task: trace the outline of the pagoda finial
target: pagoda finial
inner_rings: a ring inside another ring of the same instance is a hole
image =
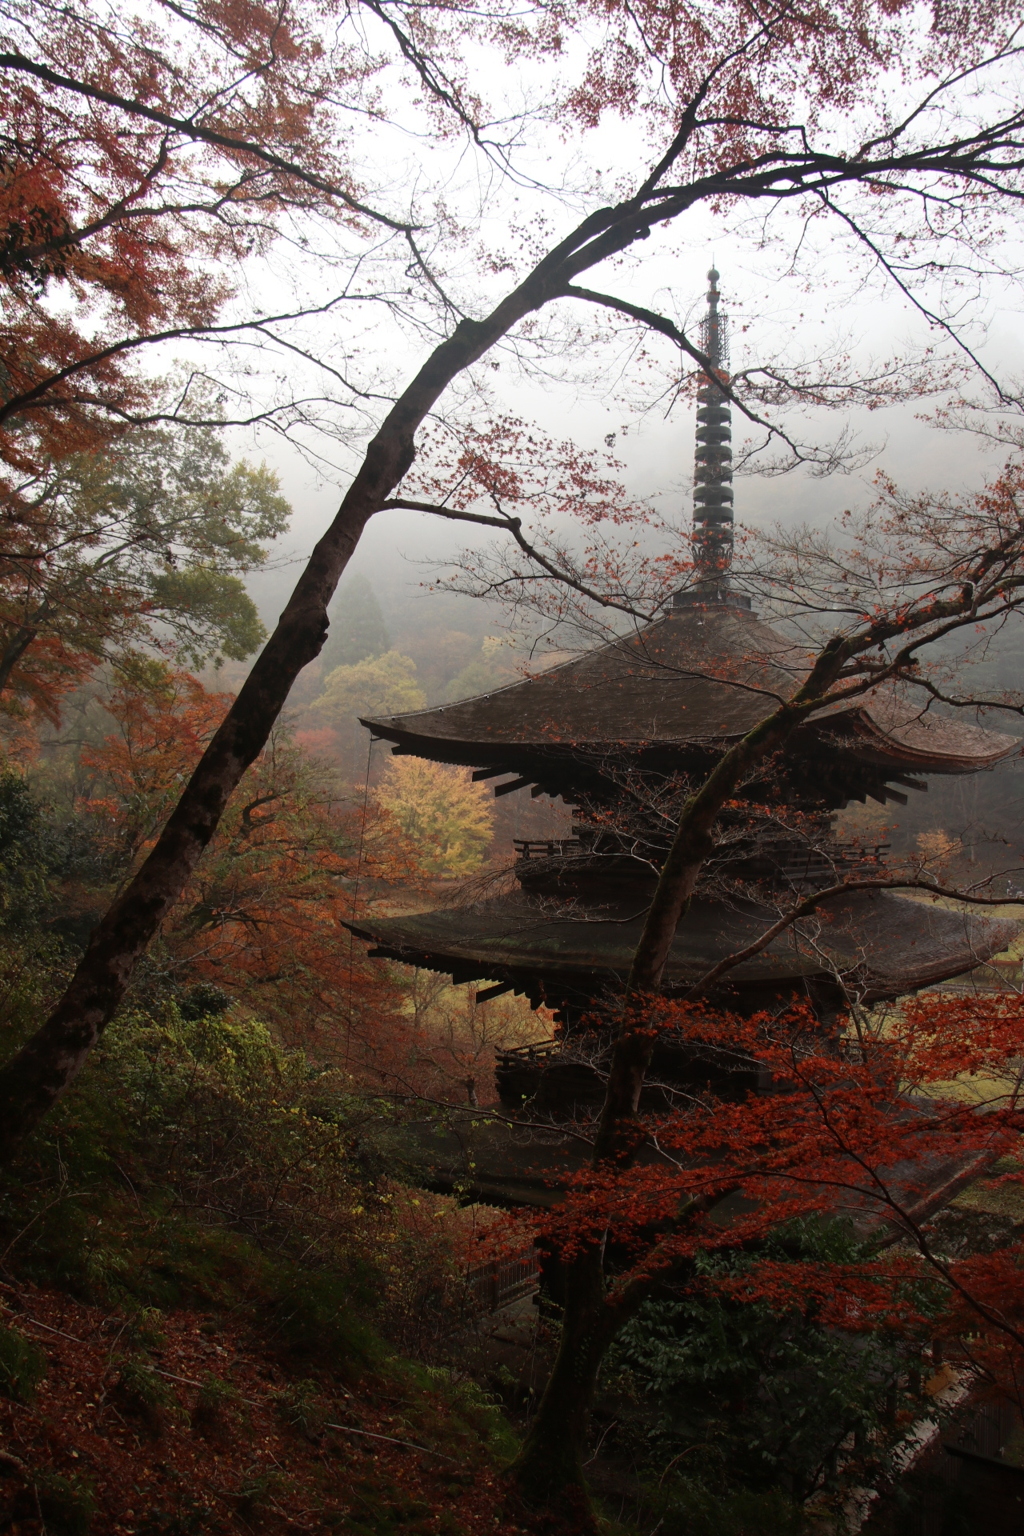
[[[707,311],[701,322],[701,347],[714,376],[705,375],[697,391],[698,406],[696,435],[694,509],[694,543],[697,586],[689,600],[705,603],[729,601],[729,572],[733,549],[733,493],[732,486],[731,415],[727,391],[729,355],[727,317],[720,312],[719,273],[713,265],[708,273]]]
[[[701,326],[702,350],[716,369],[726,365],[728,360],[727,318],[719,313],[720,294],[717,286],[720,274],[713,265],[707,275],[709,283],[707,298],[708,309]]]

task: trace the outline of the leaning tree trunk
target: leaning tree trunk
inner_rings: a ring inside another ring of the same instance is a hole
[[[451,379],[485,352],[515,321],[551,295],[536,273],[483,322],[462,321],[450,339],[438,348],[391,411],[372,443],[331,527],[319,541],[273,633],[197,767],[148,858],[96,928],[68,988],[46,1023],[0,1071],[0,1165],[9,1161],[42,1118],[73,1083],[125,993],[135,967],[168,911],[175,904],[214,834],[233,791],[266,742],[297,675],[318,654],[328,630],[327,607],[368,518],[378,510],[412,464],[415,430]]]
[[[594,211],[538,262],[528,276],[481,321],[464,319],[433,354],[394,405],[374,439],[330,529],[318,543],[275,630],[201,760],[147,860],[99,924],[67,990],[47,1022],[0,1072],[0,1165],[11,1160],[27,1136],[75,1080],[123,996],[140,957],[187,882],[218,825],[233,790],[265,744],[298,673],[317,656],[328,631],[327,607],[368,518],[380,509],[413,462],[415,432],[449,383],[488,351],[521,319],[557,298],[569,295],[574,277],[650,234],[651,216],[642,196]],[[689,205],[681,192],[666,199],[658,213],[670,218]]]
[[[414,460],[416,429],[453,378],[469,368],[520,320],[549,302],[570,294],[573,278],[649,235],[652,216],[642,196],[594,211],[537,263],[525,279],[481,321],[465,318],[433,353],[390,411],[372,442],[333,523],[315,549],[272,635],[204,754],[147,860],[97,927],[67,990],[45,1024],[0,1072],[0,1164],[7,1163],[41,1119],[74,1082],[125,992],[139,959],[200,860],[243,773],[263,749],[299,672],[317,656],[327,634],[327,608],[368,518],[381,509]],[[663,201],[658,217],[672,218],[690,204],[681,191]]]

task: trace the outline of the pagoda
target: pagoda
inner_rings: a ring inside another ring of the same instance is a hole
[[[375,946],[370,953],[448,974],[455,983],[482,982],[481,1001],[512,990],[554,1011],[559,1033],[547,1051],[510,1051],[498,1060],[498,1088],[505,1103],[597,1100],[601,1089],[581,1037],[597,1002],[622,988],[674,825],[672,813],[690,783],[700,783],[725,750],[759,721],[775,698],[790,696],[807,672],[806,654],[761,620],[731,582],[733,500],[726,316],[721,313],[717,272],[712,268],[701,340],[711,370],[698,392],[694,503],[694,580],[654,621],[541,674],[454,704],[361,722],[396,752],[472,768],[474,780],[495,780],[495,796],[527,791],[561,798],[575,809],[571,838],[515,843],[514,889],[480,902],[408,916],[360,919],[352,931]],[[925,775],[969,774],[991,766],[1015,749],[1015,738],[914,709],[879,689],[803,726],[757,781],[744,787],[746,809],[722,814],[718,844],[675,938],[662,983],[667,994],[684,995],[716,964],[759,938],[791,901],[869,864],[876,873],[885,853],[838,841],[835,815],[852,801],[906,802],[908,790],[926,790]],[[968,973],[1007,946],[1018,925],[969,915],[887,892],[852,890],[723,975],[710,998],[744,1014],[794,996],[809,999],[822,1023],[839,1031],[850,997],[868,1006]],[[653,1066],[666,1079],[714,1078],[714,1064],[666,1044]]]

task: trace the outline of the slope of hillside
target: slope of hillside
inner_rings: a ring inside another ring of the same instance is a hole
[[[193,1533],[247,1531],[443,1532],[455,1536],[517,1530],[500,1512],[500,1430],[496,1415],[474,1393],[431,1381],[424,1373],[393,1363],[373,1370],[332,1367],[329,1355],[302,1361],[252,1321],[194,1308],[147,1312],[143,1321],[25,1283],[3,1287],[4,1329],[0,1336],[0,1370],[9,1393],[0,1402],[0,1509],[6,1530],[77,1536],[87,1531],[133,1536],[189,1536]]]

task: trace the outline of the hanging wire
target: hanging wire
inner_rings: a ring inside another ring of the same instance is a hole
[[[369,737],[359,834],[355,878],[352,894],[352,915],[355,919],[361,878],[368,802],[368,792],[373,748],[378,739],[371,733]],[[353,986],[355,934],[349,929],[348,997],[345,1064],[348,1071],[350,1056],[354,997]]]

